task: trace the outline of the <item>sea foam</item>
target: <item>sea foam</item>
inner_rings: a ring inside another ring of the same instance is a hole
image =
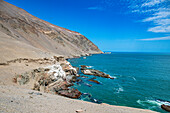
[[[119,93],[124,91],[123,87],[119,85],[119,87],[117,88],[115,88],[115,93]]]
[[[161,104],[169,105],[170,107],[170,102],[161,100],[144,100],[146,101],[137,100],[137,103],[143,106],[157,107],[163,105]]]

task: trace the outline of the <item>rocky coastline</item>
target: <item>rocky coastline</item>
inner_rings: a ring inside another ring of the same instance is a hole
[[[79,67],[74,67],[62,56],[53,56],[53,58],[33,59],[22,58],[9,61],[5,64],[3,65],[10,65],[10,63],[14,63],[18,62],[20,63],[23,61],[26,63],[24,64],[28,66],[27,62],[28,63],[32,62],[42,64],[47,64],[49,65],[42,68],[38,68],[28,71],[21,74],[16,74],[13,78],[13,82],[19,85],[26,85],[30,86],[30,89],[38,91],[47,93],[56,94],[67,97],[72,98],[78,99],[83,94],[77,89],[70,87],[74,85],[74,83],[78,83],[77,84],[81,82],[81,77],[88,78],[87,76],[81,76],[78,74],[79,70],[85,75],[90,75],[97,76],[105,78],[114,79],[114,78],[107,74],[98,70],[92,69],[88,69],[88,66],[82,65],[81,66],[80,70]],[[100,84],[100,82],[94,79],[97,79],[94,77],[88,80],[89,81],[98,84]],[[93,86],[90,84],[84,83],[90,87]]]
[[[88,69],[88,66],[84,65],[81,65],[81,72],[86,75],[91,75],[100,77],[107,78],[114,79],[114,78],[110,76],[110,75],[98,70],[92,69]]]
[[[22,73],[17,73],[10,79],[12,83],[13,83],[15,87],[11,87],[14,89],[17,88],[16,90],[20,90],[22,92],[26,90],[26,89],[31,90],[23,95],[27,96],[28,94],[28,101],[35,100],[37,96],[41,97],[41,101],[42,100],[50,104],[52,100],[49,102],[44,95],[49,95],[50,93],[50,97],[56,98],[60,100],[54,101],[59,102],[57,101],[61,100],[61,106],[63,102],[67,101],[67,99],[72,98],[74,98],[70,100],[71,102],[75,101],[74,99],[88,97],[92,103],[97,103],[99,104],[94,104],[76,100],[78,101],[77,102],[82,105],[80,106],[81,108],[75,106],[69,105],[74,108],[75,112],[86,112],[86,110],[90,112],[100,110],[102,105],[102,110],[99,112],[104,112],[107,108],[109,111],[114,108],[115,110],[113,113],[118,113],[116,112],[120,110],[124,111],[124,108],[115,108],[113,107],[115,106],[110,106],[103,103],[101,101],[94,98],[90,94],[81,92],[78,90],[71,87],[75,84],[77,84],[82,83],[92,88],[92,84],[85,83],[82,82],[81,78],[85,78],[87,79],[94,84],[101,84],[100,82],[96,80],[96,77],[103,77],[107,79],[112,79],[110,75],[109,76],[106,74],[98,70],[93,69],[92,74],[86,75],[87,74],[81,75],[78,74],[83,70],[89,69],[89,66],[74,67],[67,61],[65,57],[61,56],[54,56],[51,58],[41,58],[37,59],[23,58],[19,58],[14,60],[8,61],[5,65],[1,65],[2,68],[3,66],[6,70],[7,69],[12,66],[12,68],[16,68],[17,69],[16,65],[20,65],[23,67],[28,68],[30,69],[28,70],[23,68]],[[20,99],[20,96],[16,97],[19,98],[19,99],[22,104],[22,101],[25,103],[25,99]],[[4,103],[9,99],[5,100],[2,100],[4,98],[8,98],[4,95],[1,100],[5,102],[2,103]],[[127,113],[132,113],[132,108],[127,108],[129,109]],[[32,65],[36,65],[37,68],[30,68]],[[72,111],[69,106],[64,106],[68,108],[66,109]],[[17,101],[15,100],[11,100],[10,106],[13,102]],[[32,106],[31,108],[40,110],[39,109]],[[139,112],[141,111],[136,109],[134,112]],[[94,107],[93,109],[89,108],[91,105]],[[87,107],[83,107],[83,108],[81,107],[85,105],[87,105]],[[96,74],[98,71],[99,75],[97,76]],[[2,91],[2,95],[6,92]],[[63,96],[67,97],[69,98],[63,98]],[[10,105],[6,105],[7,108]],[[64,110],[63,110],[59,112],[64,112]],[[3,83],[4,85],[1,86],[7,86]],[[18,89],[19,88],[23,89],[22,90]],[[90,77],[90,76],[94,76],[95,77]],[[144,112],[146,111],[142,111],[140,112]],[[26,103],[29,104],[29,102]],[[65,102],[64,105],[66,105]],[[15,110],[15,108],[12,109]],[[108,76],[103,76],[106,75]],[[59,97],[57,96],[60,95]]]

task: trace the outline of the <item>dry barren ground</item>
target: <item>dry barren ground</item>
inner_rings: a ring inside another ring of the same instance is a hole
[[[3,113],[76,113],[76,111],[78,111],[82,113],[155,113],[152,111],[134,108],[124,107],[107,105],[105,104],[96,104],[79,100],[69,99],[71,98],[66,98],[61,96],[44,93],[39,92],[31,90],[19,88],[20,87],[8,86],[0,85],[0,112]]]

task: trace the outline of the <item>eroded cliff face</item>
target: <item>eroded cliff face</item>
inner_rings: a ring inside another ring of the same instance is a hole
[[[6,53],[4,57],[3,55],[3,59],[14,59],[20,56],[17,56],[17,53],[22,54],[25,58],[24,54],[27,54],[27,56],[43,56],[43,57],[47,55],[63,55],[67,57],[84,55],[89,53],[91,54],[102,53],[95,44],[94,44],[84,36],[79,33],[51,24],[38,18],[34,16],[33,16],[24,10],[8,3],[2,0],[0,0],[0,38],[1,48],[0,50],[1,54],[5,51]],[[15,53],[12,58],[11,56],[10,58],[10,53],[14,53],[15,51]],[[8,43],[7,45],[5,44]]]

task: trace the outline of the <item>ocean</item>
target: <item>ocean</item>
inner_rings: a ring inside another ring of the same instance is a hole
[[[80,67],[80,65],[84,65],[91,66],[88,68],[96,69],[106,73],[110,75],[116,79],[111,79],[99,77],[96,77],[95,81],[96,80],[100,82],[100,84],[98,84],[88,81],[89,79],[95,76],[89,75],[83,75],[80,71],[79,74],[88,77],[78,77],[83,81],[76,83],[73,87],[77,89],[83,93],[80,99],[85,101],[89,101],[97,103],[106,103],[112,105],[125,106],[152,110],[164,113],[167,111],[162,110],[160,106],[163,104],[170,105],[170,53],[128,53],[114,52],[110,54],[98,54],[86,57],[86,59],[82,58],[84,57],[79,58],[67,59],[73,66]],[[89,86],[89,84],[92,85],[93,86]]]

